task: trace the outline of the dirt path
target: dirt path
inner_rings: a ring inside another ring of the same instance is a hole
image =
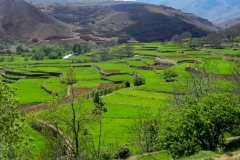
[[[27,113],[32,112],[37,112],[43,110],[47,108],[47,104],[45,103],[39,103],[41,104],[27,105],[23,105],[19,107],[21,110]]]
[[[234,155],[232,156],[223,155],[219,157],[214,159],[215,160],[240,160],[240,152],[236,152],[232,154]]]
[[[137,160],[141,158],[142,157],[153,155],[158,154],[164,152],[162,151],[158,152],[146,153],[145,153],[132,156],[131,155],[128,159],[127,157],[127,160]]]

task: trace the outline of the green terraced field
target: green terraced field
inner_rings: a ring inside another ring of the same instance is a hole
[[[76,57],[79,61],[73,62],[70,60],[64,60],[60,59],[52,60],[45,59],[40,61],[30,60],[25,62],[23,57],[19,56],[15,56],[15,62],[6,62],[0,63],[0,71],[9,70],[2,79],[8,81],[16,89],[17,97],[21,105],[31,105],[45,102],[51,99],[52,95],[41,88],[41,84],[56,93],[67,93],[67,87],[61,83],[61,74],[65,74],[69,68],[74,68],[78,82],[72,86],[78,89],[89,89],[90,91],[98,88],[102,89],[112,87],[114,81],[127,81],[131,82],[131,87],[118,89],[112,93],[102,96],[108,110],[103,117],[103,143],[105,147],[117,142],[121,145],[134,143],[132,128],[139,114],[142,110],[147,108],[153,115],[157,115],[165,110],[173,96],[174,87],[187,84],[187,79],[193,74],[187,71],[185,67],[192,67],[201,66],[208,63],[209,70],[206,70],[206,73],[214,75],[230,75],[232,70],[233,63],[227,60],[225,54],[234,55],[238,54],[239,50],[222,49],[215,49],[203,48],[202,50],[190,51],[186,48],[183,48],[172,43],[166,44],[159,42],[154,42],[150,43],[139,43],[131,44],[134,48],[134,54],[138,56],[121,59],[116,59],[98,62],[92,60],[90,55],[83,55]],[[176,65],[165,67],[168,69],[151,69],[157,61],[155,57],[164,57],[169,60],[177,62]],[[166,151],[162,153],[150,156],[145,156],[140,160],[162,160],[172,159]],[[164,70],[172,70],[177,73],[174,82],[166,82],[164,78]],[[91,99],[83,99],[81,104],[87,113],[91,114],[93,103]],[[138,87],[133,85],[134,78],[133,73],[141,76],[145,78],[146,84]],[[95,141],[98,135],[98,125],[94,122],[87,125]],[[222,89],[227,90],[232,87],[231,81],[224,79],[216,79]],[[34,135],[37,150],[41,149],[44,144],[42,137],[38,135]],[[59,113],[63,113],[67,117],[71,115],[68,104],[59,107]],[[199,157],[211,157],[213,153],[199,153]],[[35,117],[39,117],[43,116],[48,113],[43,111]],[[222,53],[219,55],[214,55],[212,52]],[[31,135],[35,134],[33,130],[30,130]],[[63,131],[67,133],[67,129],[63,127]],[[91,54],[95,54],[93,51]]]

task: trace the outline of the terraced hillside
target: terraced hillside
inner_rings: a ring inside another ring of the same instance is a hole
[[[186,85],[189,78],[198,71],[209,75],[217,83],[221,90],[227,91],[231,89],[233,80],[232,71],[233,61],[239,61],[240,48],[232,49],[214,49],[206,48],[195,50],[178,46],[171,43],[164,44],[159,42],[153,42],[149,43],[134,43],[128,44],[133,48],[134,56],[117,59],[113,58],[112,60],[95,62],[94,58],[99,52],[92,51],[84,55],[76,56],[74,60],[70,59],[66,60],[58,59],[59,60],[24,61],[24,57],[19,56],[15,56],[15,62],[4,62],[0,63],[0,69],[3,81],[8,83],[17,89],[17,96],[20,102],[19,107],[30,115],[35,115],[37,119],[42,118],[48,114],[48,101],[51,100],[52,96],[58,94],[67,94],[68,90],[61,82],[61,76],[66,73],[69,67],[73,68],[77,78],[77,83],[73,84],[75,94],[81,97],[81,103],[86,114],[91,114],[93,106],[91,95],[97,88],[100,91],[107,110],[103,118],[103,145],[107,147],[116,143],[122,145],[126,145],[134,151],[137,147],[135,142],[133,130],[134,124],[142,110],[147,109],[151,114],[156,116],[162,113],[170,103],[175,94],[184,94],[176,91],[176,87]],[[98,135],[98,127],[96,122],[89,122],[86,127],[93,136],[95,142]],[[57,113],[67,113],[63,116],[68,116],[69,112],[69,105],[67,101],[57,109]],[[134,79],[136,75],[140,76],[145,78],[146,83],[141,86],[134,86]],[[172,81],[168,81],[164,75],[167,70],[173,71],[177,74]],[[209,66],[205,71],[201,66],[205,64]],[[125,45],[122,45],[111,48],[112,51]],[[126,81],[130,82],[130,87],[125,85]],[[67,132],[66,128],[62,127],[63,132]],[[116,52],[112,52],[113,56],[117,56]],[[37,143],[43,141],[40,139]],[[79,60],[84,59],[84,62]]]

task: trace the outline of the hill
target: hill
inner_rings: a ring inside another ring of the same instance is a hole
[[[107,3],[103,3],[93,4],[71,4],[53,5],[49,8],[41,6],[37,6],[41,9],[57,19],[67,23],[71,23],[76,25],[80,25],[84,28],[89,30],[94,31],[105,36],[111,36],[121,38],[133,38],[140,41],[167,40],[171,39],[175,34],[181,34],[184,32],[191,32],[193,36],[197,37],[206,35],[208,32],[217,30],[215,26],[207,20],[203,19],[191,14],[184,13],[178,10],[172,8],[142,3],[128,2],[111,2]]]
[[[70,38],[74,37],[74,33],[72,31],[74,28],[47,15],[43,13],[30,4],[24,1],[20,0],[0,0],[0,36],[2,40],[15,41],[27,43],[46,40]]]
[[[238,24],[240,24],[240,17],[236,18],[223,22],[217,25],[224,29],[227,28],[229,28]]]
[[[239,0],[186,0],[182,1],[176,0],[134,0],[137,2],[141,2],[159,5],[163,5],[171,7],[182,10],[184,12],[186,12],[191,13],[206,19],[217,24],[237,17],[240,13],[240,5]],[[72,3],[76,2],[87,3],[92,2],[111,1],[115,1],[113,0],[88,0],[90,1],[82,0],[27,0],[27,1],[35,3]]]
[[[176,0],[136,0],[139,1],[149,3],[166,5],[167,6],[174,7],[174,8],[182,10],[182,11],[195,14],[211,21],[215,23],[219,23],[238,17],[240,14],[240,5],[239,0],[186,0],[182,1]]]

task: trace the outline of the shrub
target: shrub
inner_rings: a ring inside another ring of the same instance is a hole
[[[238,138],[235,138],[231,140],[228,142],[227,143],[225,146],[225,150],[232,150],[240,148],[240,137],[236,137]]]
[[[124,84],[126,88],[129,88],[131,85],[132,84],[128,81],[127,80]]]
[[[140,86],[145,84],[145,78],[138,75],[136,77],[135,75],[134,82],[134,86]]]
[[[171,70],[165,70],[163,74],[164,78],[167,79],[172,79],[172,78],[177,76],[177,73],[175,71]]]
[[[111,160],[112,158],[112,154],[109,152],[106,151],[101,154],[101,158],[104,160]]]
[[[240,128],[240,105],[238,97],[232,95],[226,94],[209,94],[199,99],[191,97],[186,98],[185,102],[185,106],[176,112],[172,111],[168,114],[168,118],[164,122],[161,130],[159,134],[159,145],[161,149],[169,150],[173,157],[177,157],[186,156],[193,154],[200,150],[209,150],[213,151],[220,147],[224,147],[224,137],[225,133],[233,134],[235,130]]]
[[[58,54],[54,52],[51,52],[48,56],[49,59],[55,59],[59,58]]]
[[[128,158],[131,154],[130,153],[130,149],[125,146],[123,147],[122,147],[118,150],[118,154],[117,152],[116,158],[124,159]]]

